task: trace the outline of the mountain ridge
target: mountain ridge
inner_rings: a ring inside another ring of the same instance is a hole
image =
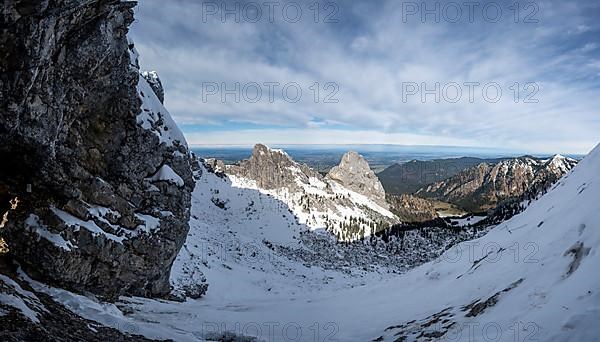
[[[414,159],[405,163],[397,163],[388,167],[377,174],[387,192],[391,194],[412,194],[424,186],[439,181],[452,177],[463,170],[477,165],[483,163],[496,163],[509,158],[493,158],[489,159],[473,157],[460,157],[458,158],[449,158],[429,160],[418,160]]]
[[[555,182],[576,165],[577,161],[560,155],[556,155],[548,159],[541,159],[528,156],[505,160],[493,165],[482,163],[462,171],[452,177],[429,185],[418,190],[415,194],[422,197],[436,199],[455,204],[468,211],[475,212],[484,212],[494,208],[503,201],[513,198],[517,198],[527,193],[531,193],[531,198]]]
[[[399,222],[397,217],[389,211],[383,189],[363,158],[354,153],[349,153],[347,159],[343,158],[335,173],[342,180],[335,180],[328,176],[324,176],[305,165],[297,163],[284,151],[272,149],[262,144],[257,144],[249,158],[234,165],[225,165],[225,172],[237,186],[256,189],[267,192],[289,205],[300,221],[313,229],[325,229],[342,241],[349,241],[362,238]],[[377,183],[371,183],[367,186],[359,186],[351,180],[357,172],[363,178]]]

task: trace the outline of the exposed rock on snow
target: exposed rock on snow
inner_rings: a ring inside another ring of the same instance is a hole
[[[226,166],[226,172],[235,187],[255,189],[275,197],[288,205],[290,209],[296,216],[301,224],[305,224],[314,230],[322,229],[334,234],[340,241],[350,241],[363,238],[399,222],[398,217],[388,210],[385,201],[385,193],[381,194],[378,189],[375,196],[371,190],[382,187],[378,181],[365,188],[359,187],[357,182],[350,180],[353,175],[362,179],[377,180],[364,159],[350,156],[337,173],[346,183],[352,185],[362,193],[346,187],[336,180],[323,176],[307,166],[296,162],[284,151],[271,149],[261,144],[255,146],[250,158],[241,162],[237,165]],[[382,195],[384,202],[379,201]]]
[[[0,340],[5,341],[71,341],[75,340],[104,342],[105,341],[152,341],[141,336],[123,333],[113,328],[108,328],[94,321],[85,319],[75,314],[46,294],[38,292],[25,282],[14,275],[9,276],[0,273]],[[1,269],[7,265],[1,265]]]
[[[164,89],[161,81],[156,71],[145,71],[141,73],[142,77],[147,81],[150,86],[161,103],[162,104],[164,104]]]
[[[168,165],[163,165],[150,179],[152,182],[163,181],[174,184],[178,186],[183,187],[185,184],[184,180]]]
[[[190,194],[194,186],[185,139],[162,104],[160,82],[155,73],[140,74],[134,43],[126,38],[129,24],[133,21],[133,1],[41,1],[7,0],[2,5],[3,29],[0,40],[6,43],[0,53],[0,81],[2,100],[0,111],[0,171],[0,199],[19,197],[20,205],[11,215],[1,233],[7,242],[13,257],[35,278],[76,291],[89,291],[110,299],[126,293],[144,296],[164,295],[170,293],[169,270],[188,232]]]
[[[338,182],[345,187],[351,190],[363,195],[384,207],[388,207],[385,196],[385,191],[379,180],[375,174],[371,169],[367,161],[360,155],[354,151],[350,151],[343,156],[339,165],[331,169],[326,177]]]

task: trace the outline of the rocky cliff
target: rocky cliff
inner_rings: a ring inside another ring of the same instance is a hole
[[[386,208],[388,206],[385,198],[385,191],[379,180],[375,174],[371,169],[367,161],[359,154],[353,151],[349,151],[343,156],[339,165],[331,169],[326,178],[332,179],[347,188],[365,196]]]
[[[88,291],[107,298],[114,298],[124,293],[142,296],[161,296],[170,292],[169,277],[170,268],[188,232],[190,194],[194,186],[190,165],[190,156],[183,136],[162,104],[160,82],[155,74],[146,74],[152,85],[141,75],[134,46],[125,36],[132,21],[135,2],[115,0],[61,0],[49,1],[5,0],[1,9],[0,70],[1,107],[0,112],[0,196],[3,211],[8,208],[7,200],[18,201],[18,205],[8,213],[0,233],[7,242],[10,255],[33,277],[48,283],[80,292]]]
[[[526,194],[535,196],[555,182],[574,167],[578,161],[557,155],[549,159],[544,160],[531,157],[523,157],[501,161],[494,165],[483,163],[463,171],[452,177],[420,189],[416,194],[423,197],[434,198],[458,205],[466,210],[476,212],[484,211],[495,208],[500,202],[513,198],[519,198]]]

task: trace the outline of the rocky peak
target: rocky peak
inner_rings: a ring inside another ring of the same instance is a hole
[[[354,151],[350,151],[343,156],[339,165],[331,169],[326,177],[337,182],[349,189],[365,196],[383,206],[387,207],[385,192],[384,188],[375,174],[370,168],[369,164],[361,155]]]
[[[262,144],[257,144],[253,149],[251,156],[247,159],[242,161],[237,165],[229,166],[226,168],[228,173],[241,176],[256,181],[258,187],[268,190],[282,188],[296,188],[299,182],[307,182],[310,177],[321,179],[322,176],[308,167],[294,161],[288,154],[281,150],[272,149]]]
[[[545,165],[548,170],[553,172],[556,174],[563,174],[569,171],[577,164],[577,160],[563,156],[558,153],[551,158],[546,161]]]
[[[276,149],[272,149],[266,145],[260,144],[256,144],[253,149],[250,160],[256,163],[264,162],[281,164],[283,166],[289,166],[295,163],[287,153],[282,150]]]

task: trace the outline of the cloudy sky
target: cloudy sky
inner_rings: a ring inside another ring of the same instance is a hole
[[[515,6],[512,1],[485,2],[387,1],[330,1],[283,2],[272,0],[263,2],[175,0],[144,0],[139,3],[130,36],[134,39],[144,69],[157,70],[166,89],[165,104],[192,144],[224,144],[251,145],[257,142],[272,144],[387,144],[499,147],[532,152],[586,153],[600,141],[600,3],[596,1],[524,1]]]

